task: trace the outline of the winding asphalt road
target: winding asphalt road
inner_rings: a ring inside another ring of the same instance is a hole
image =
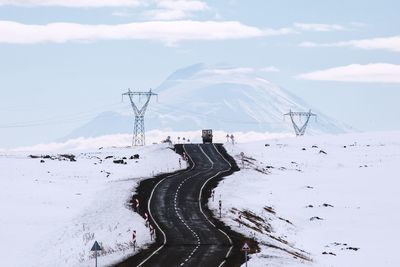
[[[150,215],[163,237],[163,243],[149,256],[142,261],[138,266],[148,267],[197,266],[223,266],[233,247],[232,241],[226,233],[219,229],[210,221],[202,210],[201,201],[201,194],[208,181],[222,173],[230,171],[232,167],[219,151],[214,144],[191,144],[182,146],[191,163],[191,168],[184,172],[164,178],[155,187],[150,197],[149,206]]]

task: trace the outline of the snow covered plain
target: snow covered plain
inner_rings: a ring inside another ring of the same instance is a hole
[[[400,161],[400,132],[388,133],[378,133],[314,136],[299,138],[277,138],[232,146],[226,145],[228,152],[234,156],[242,170],[227,178],[216,189],[215,202],[210,200],[209,205],[217,214],[218,200],[222,200],[223,220],[235,230],[260,241],[261,252],[251,255],[250,266],[400,266],[400,260],[396,255],[400,232],[398,228],[400,217],[397,213],[400,207],[398,172],[397,166]],[[3,266],[93,266],[93,260],[90,249],[95,239],[105,247],[105,252],[99,259],[100,266],[111,264],[132,254],[131,239],[132,231],[136,229],[138,245],[145,248],[150,242],[150,236],[141,217],[129,210],[128,202],[133,191],[140,180],[158,173],[173,171],[179,168],[178,155],[163,145],[153,145],[138,149],[124,148],[112,148],[98,149],[104,142],[121,146],[129,142],[130,135],[122,135],[88,139],[79,139],[60,144],[41,145],[34,148],[36,152],[0,151],[0,255]],[[61,153],[73,153],[76,157],[76,163],[60,156]],[[55,156],[51,159],[28,158],[30,154]],[[127,157],[126,165],[112,163],[114,159],[119,159]],[[128,160],[134,154],[140,154],[140,160]],[[244,153],[243,167],[240,152]],[[225,135],[221,134],[219,139],[223,140]],[[245,139],[238,136],[239,141]]]
[[[76,162],[72,162],[66,158],[58,155],[66,151],[54,151],[50,154],[54,159],[29,158],[29,155],[45,155],[45,152],[0,152],[0,250],[1,266],[93,266],[94,260],[90,250],[95,240],[102,244],[105,250],[99,258],[99,265],[102,266],[114,263],[133,253],[132,244],[132,231],[137,230],[137,242],[140,247],[145,247],[151,242],[149,232],[140,216],[130,210],[128,206],[132,193],[140,180],[161,173],[170,172],[179,169],[178,155],[164,145],[153,145],[141,148],[109,148],[67,152],[76,155]],[[126,164],[114,164],[113,159],[121,159],[127,157]],[[139,160],[128,159],[135,154],[141,155]]]
[[[400,217],[399,174],[400,152],[400,132],[383,133],[350,134],[335,136],[328,136],[276,139],[246,144],[227,145],[228,152],[234,155],[239,166],[245,168],[222,181],[215,192],[215,200],[208,203],[217,216],[218,200],[222,200],[222,211],[223,221],[237,231],[249,237],[255,237],[260,243],[261,252],[251,255],[250,266],[400,266],[397,243],[400,238]],[[245,155],[242,162],[241,151]]]

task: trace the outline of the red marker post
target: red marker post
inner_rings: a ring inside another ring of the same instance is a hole
[[[149,220],[148,215],[145,211],[144,215],[146,227],[149,227]]]
[[[132,236],[133,244],[133,248],[135,252],[136,249],[136,232],[134,229]]]

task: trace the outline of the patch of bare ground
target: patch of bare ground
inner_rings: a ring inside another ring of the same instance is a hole
[[[241,156],[242,155],[239,155],[235,156],[236,160],[241,164],[239,164],[241,169],[252,169],[263,174],[270,174],[269,168],[274,167],[270,166],[263,166],[263,164],[259,162],[255,159],[251,157],[245,155]]]
[[[297,248],[287,240],[280,236],[276,235],[272,226],[270,223],[271,220],[276,219],[288,224],[293,227],[294,226],[292,222],[277,215],[277,212],[272,208],[274,207],[265,206],[263,210],[267,212],[266,218],[258,215],[251,211],[246,209],[244,210],[239,210],[235,208],[231,208],[230,212],[235,215],[234,221],[238,223],[240,227],[244,227],[249,229],[252,232],[260,234],[265,235],[272,241],[270,242],[265,242],[261,241],[260,244],[272,248],[282,251],[292,256],[297,259],[311,262],[312,260],[308,253],[305,251]]]

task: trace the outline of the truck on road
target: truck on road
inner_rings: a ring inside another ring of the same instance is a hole
[[[210,143],[214,142],[212,141],[213,137],[212,130],[210,129],[204,129],[206,130],[202,130],[202,134],[203,144]]]

